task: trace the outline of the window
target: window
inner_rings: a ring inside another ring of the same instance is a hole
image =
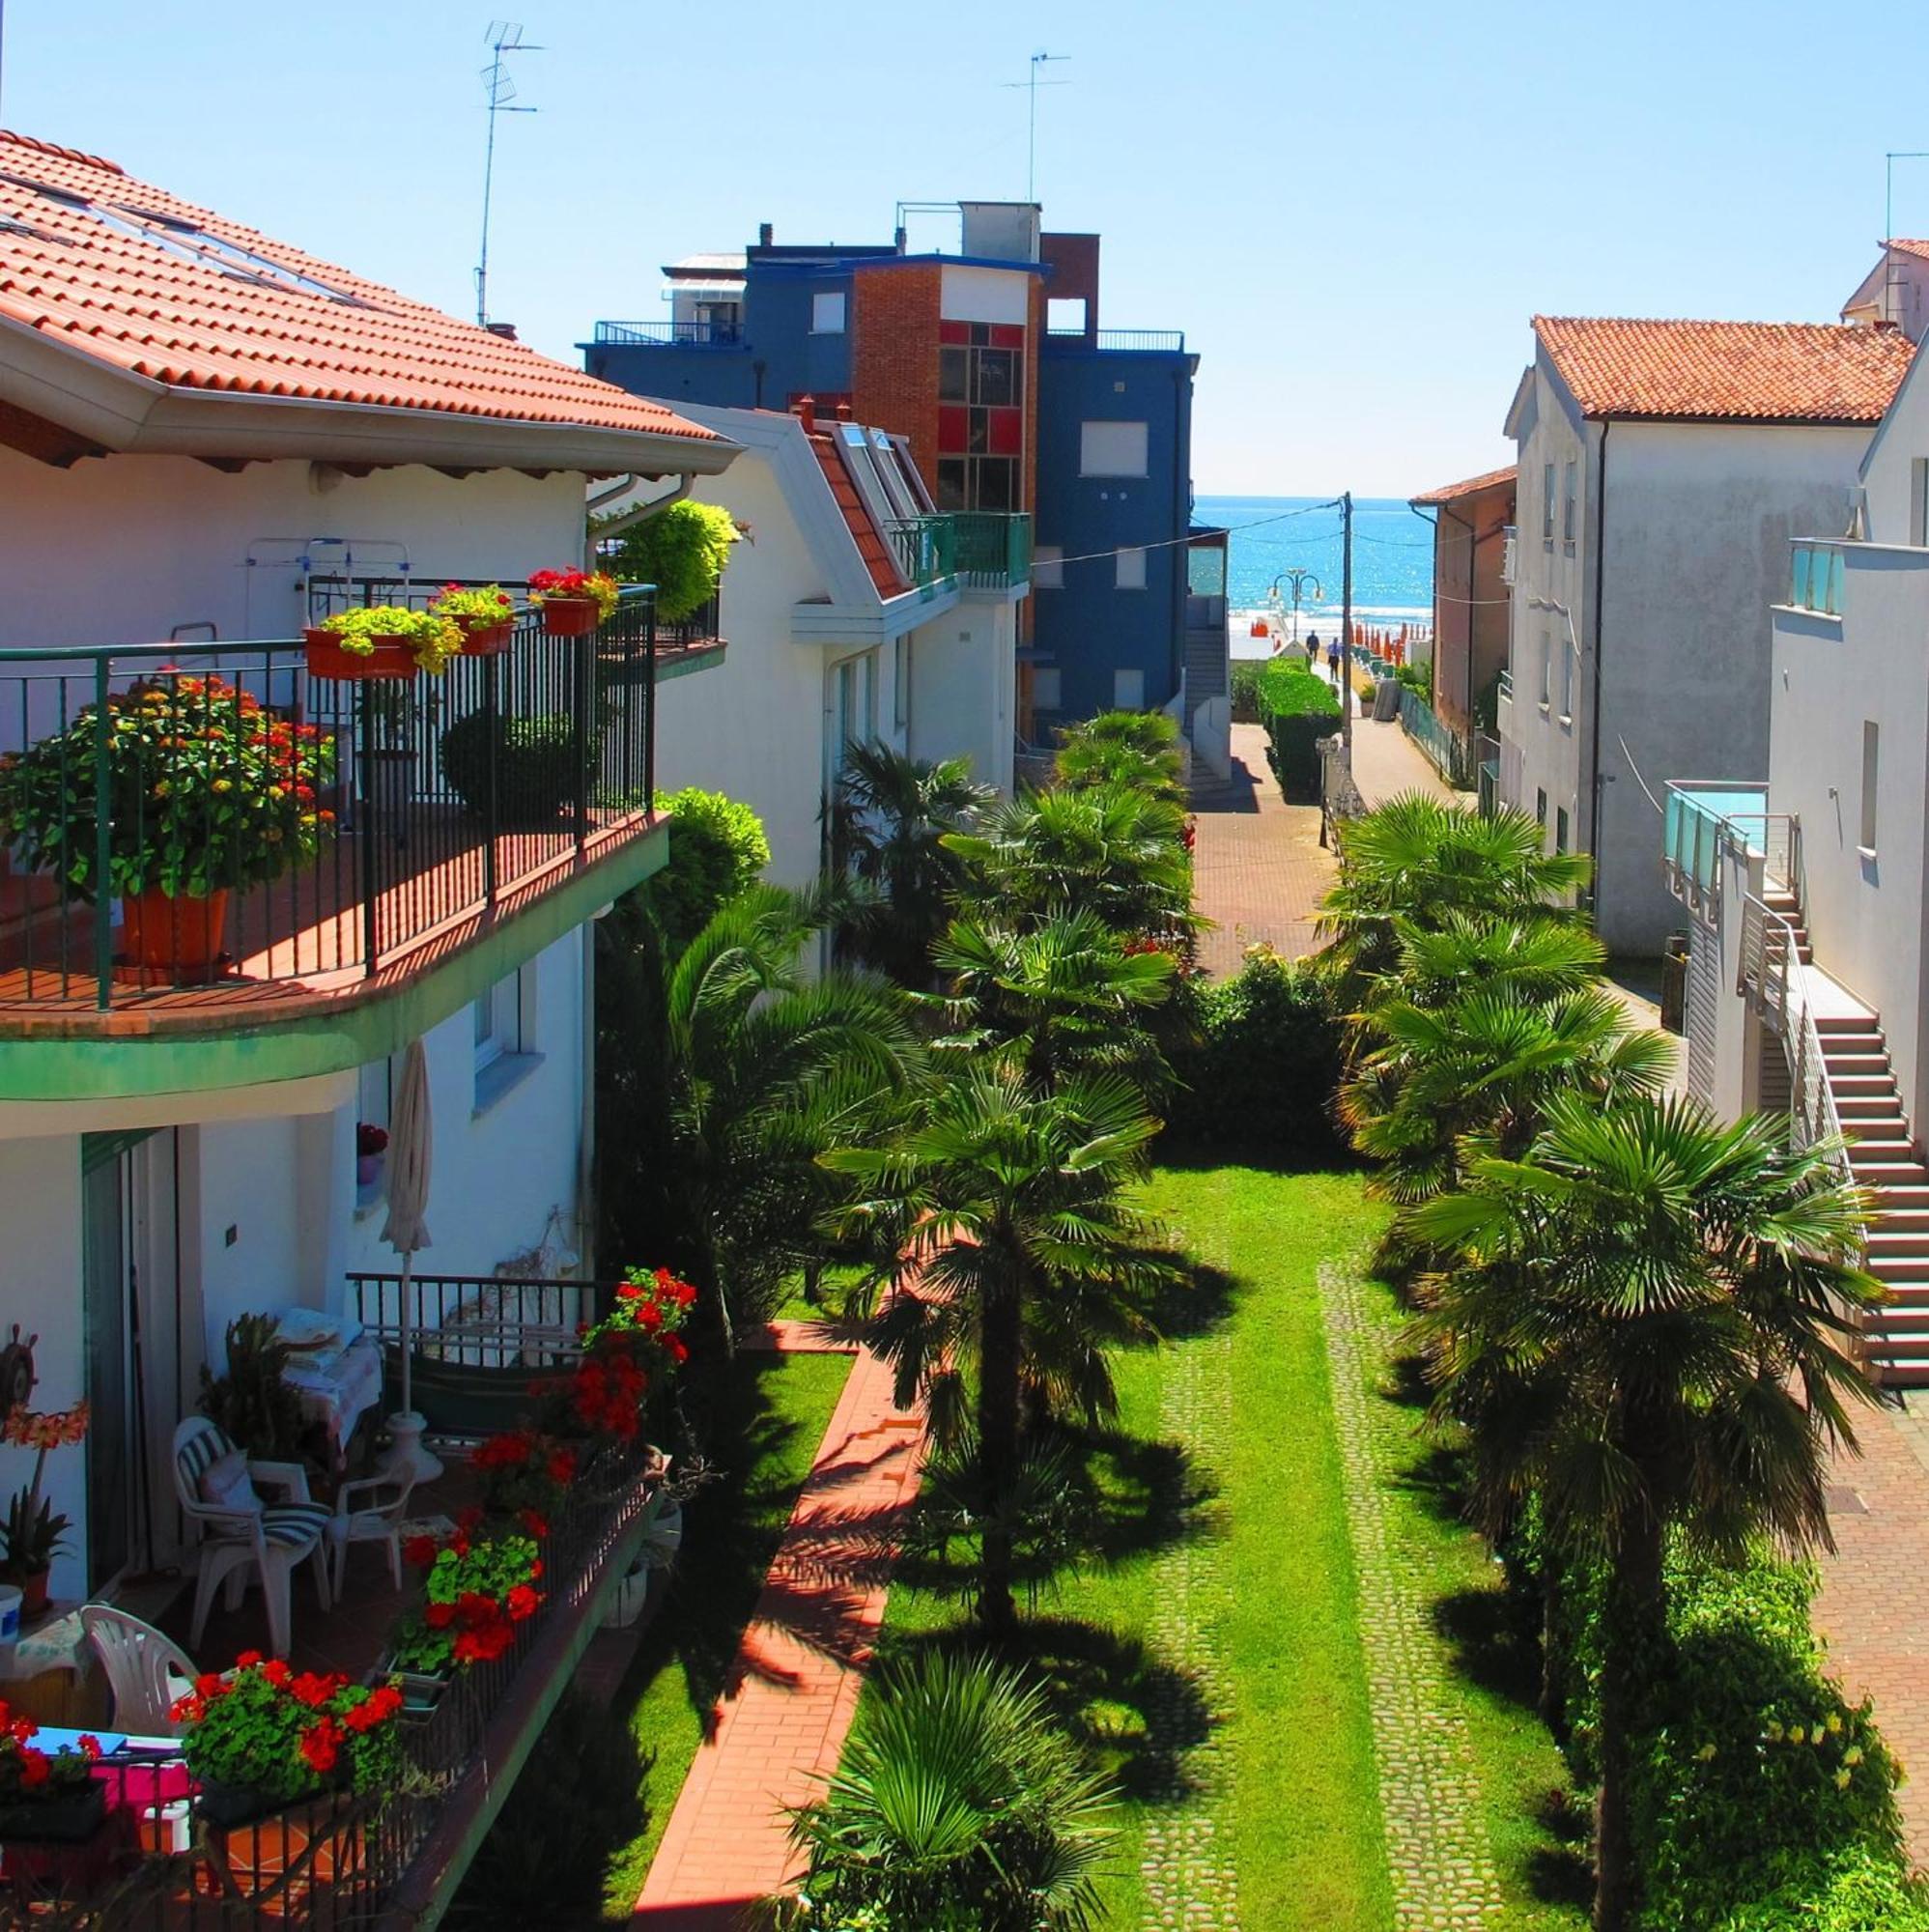
[[[1141,548],[1125,548],[1116,552],[1116,584],[1119,589],[1144,589],[1146,585],[1146,551]]]
[[[483,1110],[538,1059],[535,1049],[535,966],[531,963],[501,979],[472,1004],[476,1111]]]
[[[1559,715],[1563,723],[1571,723],[1573,715],[1574,654],[1570,640],[1562,640],[1559,651],[1561,667]]]
[[[1088,311],[1087,298],[1083,297],[1069,298],[1049,298],[1047,303],[1047,332],[1058,334],[1082,334],[1088,331]]]
[[[894,670],[894,723],[900,729],[907,728],[910,721],[912,650],[910,637],[904,636],[895,639]]]
[[[1910,542],[1918,547],[1929,547],[1929,459],[1916,458],[1911,464],[1911,502]]]
[[[1547,814],[1547,798],[1545,789],[1537,789],[1536,800],[1536,823],[1545,830]]]
[[[1145,421],[1087,420],[1081,426],[1081,475],[1089,477],[1146,477],[1149,473],[1149,427]]]
[[[1549,708],[1551,696],[1551,633],[1544,629],[1540,639],[1540,675],[1538,702],[1544,711]]]
[[[1555,466],[1551,461],[1544,464],[1544,543],[1550,546],[1553,540],[1555,527]]]
[[[811,303],[811,333],[840,334],[846,331],[846,296],[842,291],[813,292]]]
[[[843,772],[849,746],[870,740],[875,734],[875,652],[842,660],[835,668],[834,726],[837,736],[832,758],[833,773]]]
[[[1113,708],[1120,710],[1139,710],[1144,708],[1144,673],[1141,668],[1115,668]]]
[[[1064,583],[1062,559],[1064,554],[1062,546],[1039,544],[1035,550],[1032,574],[1032,585],[1034,589],[1061,589]]]
[[[1036,667],[1033,673],[1033,702],[1035,711],[1056,713],[1062,708],[1062,672],[1057,667]]]
[[[1019,466],[1025,447],[1024,400],[1026,327],[1023,324],[991,324],[946,320],[940,323],[937,494],[940,510],[1011,512],[1021,506]]]
[[[1566,853],[1569,848],[1569,814],[1566,809],[1557,809],[1556,815],[1554,849],[1556,853]]]
[[[1859,847],[1864,856],[1873,856],[1877,846],[1879,761],[1879,724],[1874,721],[1865,721],[1862,729],[1862,760],[1860,798]]]
[[[1571,551],[1576,539],[1577,510],[1577,463],[1570,458],[1565,467],[1565,489],[1563,518],[1563,540]]]

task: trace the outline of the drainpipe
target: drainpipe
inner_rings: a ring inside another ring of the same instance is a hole
[[[675,486],[664,496],[620,513],[599,526],[593,522],[599,505],[617,499],[642,479],[634,474],[589,497],[586,507],[585,568],[595,569],[595,545],[646,520],[688,497],[695,485],[695,472],[679,473]]]
[[[1587,848],[1594,863],[1593,894],[1597,917],[1602,896],[1602,864],[1599,823],[1603,805],[1603,781],[1601,770],[1601,738],[1603,700],[1602,646],[1603,626],[1604,526],[1607,443],[1611,423],[1603,419],[1598,460],[1592,635],[1594,655],[1593,716],[1591,723],[1591,807]]]

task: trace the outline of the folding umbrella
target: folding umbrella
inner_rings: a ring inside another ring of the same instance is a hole
[[[402,1268],[398,1315],[402,1369],[403,1408],[387,1419],[393,1449],[388,1467],[411,1469],[417,1481],[430,1481],[442,1472],[442,1464],[421,1444],[424,1418],[413,1410],[411,1371],[413,1340],[411,1302],[411,1277],[414,1253],[432,1244],[425,1217],[431,1177],[433,1126],[425,1050],[419,1037],[407,1049],[392,1118],[386,1164],[387,1214],[381,1237],[401,1253]]]

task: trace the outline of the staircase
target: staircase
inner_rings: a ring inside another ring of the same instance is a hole
[[[1228,692],[1230,640],[1224,621],[1215,626],[1188,626],[1185,632],[1184,654],[1185,726],[1189,734],[1193,717],[1200,704],[1211,697],[1223,696]]]
[[[1867,1363],[1886,1386],[1929,1387],[1929,1171],[1912,1138],[1879,1017],[1817,971],[1801,972],[1812,964],[1812,950],[1795,895],[1771,887],[1763,898],[1792,928],[1792,980],[1800,977],[1820,1048],[1824,1080],[1842,1130],[1850,1139],[1850,1168],[1857,1182],[1870,1193],[1874,1205],[1866,1240],[1868,1271],[1888,1290],[1889,1300],[1865,1319]]]

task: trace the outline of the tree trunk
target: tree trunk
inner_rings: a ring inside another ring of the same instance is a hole
[[[1544,1553],[1542,1567],[1542,1634],[1543,1654],[1538,1715],[1545,1725],[1558,1738],[1564,1735],[1566,1722],[1564,1659],[1561,1647],[1563,1592],[1560,1559],[1550,1550]]]
[[[1597,1932],[1628,1932],[1639,1903],[1639,1877],[1630,1808],[1632,1736],[1663,1659],[1666,1634],[1662,1530],[1659,1521],[1642,1521],[1626,1531],[1608,1580],[1603,1626],[1603,1659],[1600,1696],[1600,1779],[1596,1822],[1596,1891],[1593,1921]]]
[[[978,1415],[979,1472],[986,1517],[980,1546],[979,1618],[988,1634],[1007,1635],[1015,1622],[1012,1589],[1014,1554],[1009,1509],[1015,1487],[1019,1459],[1022,1348],[1021,1299],[1015,1285],[1001,1285],[989,1294],[981,1318]]]

